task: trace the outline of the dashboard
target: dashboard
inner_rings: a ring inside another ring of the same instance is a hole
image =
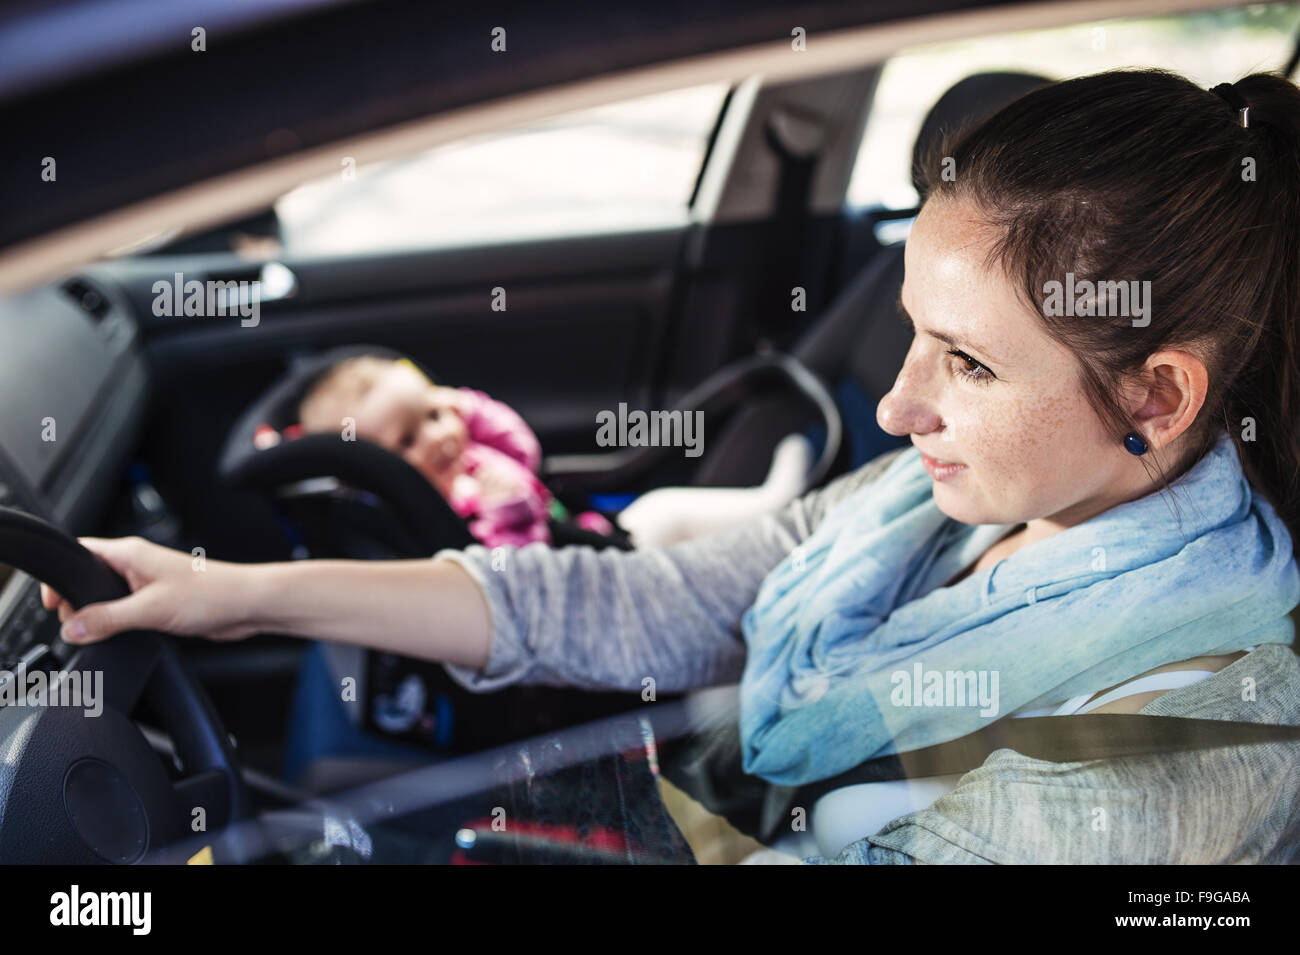
[[[79,276],[68,280],[0,300],[0,504],[46,518],[74,535],[92,532],[110,494],[116,489],[136,442],[148,401],[148,368],[137,343],[137,327],[127,301],[106,284]],[[68,648],[57,640],[58,620],[40,606],[38,583],[25,574],[0,563],[0,684],[21,666],[36,667],[65,656]]]

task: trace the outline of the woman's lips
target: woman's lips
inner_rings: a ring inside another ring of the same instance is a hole
[[[942,481],[948,479],[966,469],[967,465],[956,463],[939,461],[921,452],[921,459],[928,474],[937,481]]]

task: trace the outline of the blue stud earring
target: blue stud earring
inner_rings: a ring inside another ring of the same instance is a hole
[[[1139,456],[1145,454],[1149,448],[1143,438],[1135,432],[1129,432],[1125,437],[1124,442],[1126,449],[1134,455]]]

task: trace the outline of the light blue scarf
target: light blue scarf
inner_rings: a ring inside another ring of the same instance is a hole
[[[827,778],[873,757],[919,748],[963,736],[1028,705],[1044,706],[1105,688],[1161,664],[1206,654],[1231,652],[1262,643],[1292,643],[1296,628],[1287,613],[1300,602],[1300,578],[1289,532],[1272,506],[1246,481],[1233,442],[1225,430],[1211,451],[1172,484],[1173,495],[1156,491],[1023,548],[991,568],[945,586],[1015,525],[965,525],[944,516],[933,500],[932,483],[914,447],[902,452],[881,477],[832,508],[814,534],[767,576],[742,623],[749,651],[741,686],[741,735],[745,770],[779,784],[794,785]]]

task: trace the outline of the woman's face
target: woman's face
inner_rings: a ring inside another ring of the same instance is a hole
[[[1140,492],[1135,484],[1134,459],[1104,428],[1085,397],[1073,354],[1047,337],[1040,318],[1024,304],[1005,274],[985,266],[992,234],[967,205],[946,198],[925,203],[906,246],[902,305],[914,323],[915,335],[903,367],[890,391],[878,404],[877,423],[890,434],[908,437],[928,458],[960,465],[931,472],[936,504],[947,515],[966,524],[1030,524],[1034,537],[1077,524]]]

